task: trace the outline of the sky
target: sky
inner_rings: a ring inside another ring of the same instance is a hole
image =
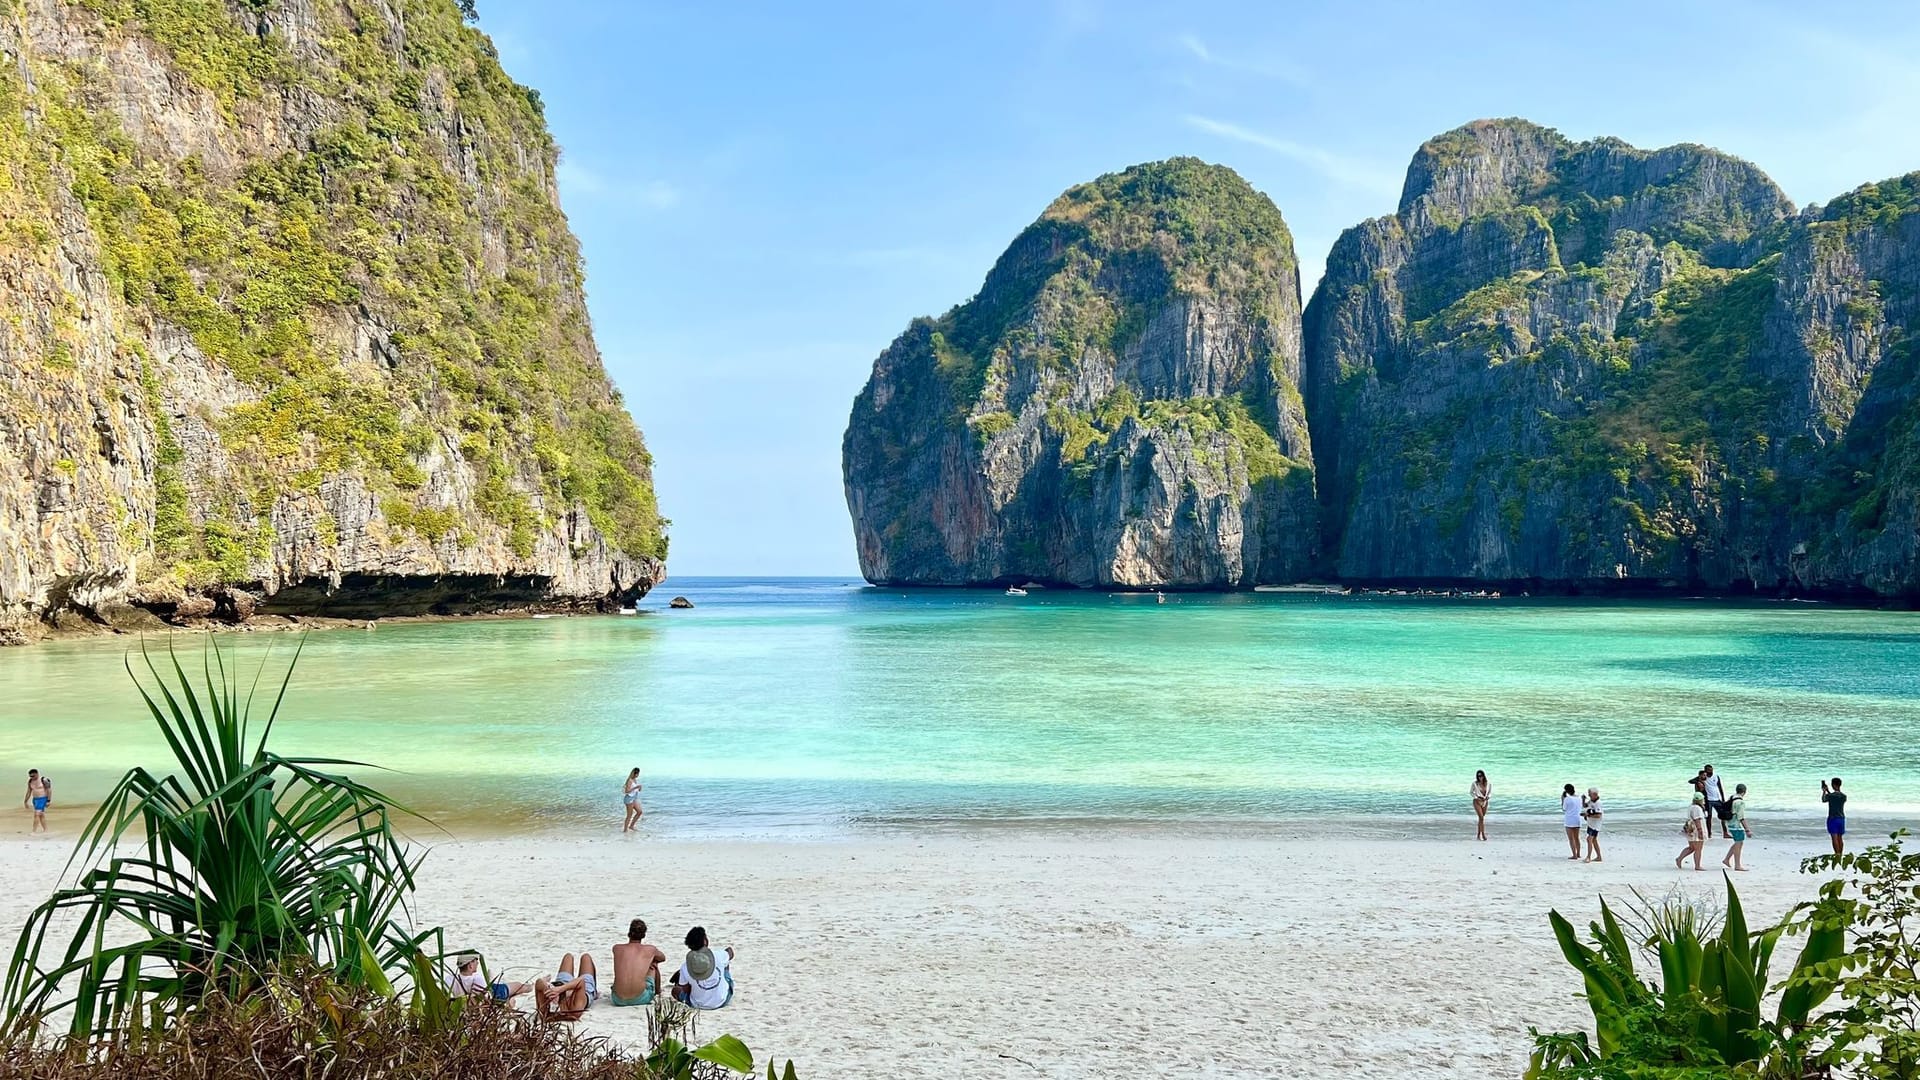
[[[510,75],[539,90],[561,148],[561,197],[586,259],[590,308],[604,360],[651,445],[661,508],[672,521],[672,575],[857,575],[839,461],[849,410],[878,353],[918,315],[937,315],[974,294],[998,253],[1066,187],[1139,162],[1187,154],[1232,167],[1276,203],[1292,228],[1308,294],[1340,230],[1394,209],[1408,160],[1421,141],[1479,117],[1521,116],[1578,139],[1613,134],[1641,147],[1700,142],[1757,162],[1802,206],[1920,166],[1920,20],[1909,2],[1828,6],[1617,0],[1608,4],[1134,3],[1075,0],[669,4],[630,0],[479,0],[480,27],[492,35]]]

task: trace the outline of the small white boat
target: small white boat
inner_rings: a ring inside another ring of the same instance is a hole
[[[1015,586],[1011,586],[1006,590],[1005,595],[1010,596],[1027,596],[1028,593],[1026,589]]]

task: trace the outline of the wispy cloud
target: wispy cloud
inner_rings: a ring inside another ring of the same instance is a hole
[[[1215,68],[1279,81],[1303,88],[1313,87],[1313,79],[1310,73],[1298,67],[1282,62],[1257,62],[1223,55],[1210,48],[1203,40],[1193,33],[1183,33],[1176,40],[1178,45],[1201,63]]]
[[[1304,165],[1336,182],[1392,195],[1399,192],[1400,178],[1391,172],[1374,165],[1345,157],[1326,150],[1203,116],[1189,115],[1183,118],[1188,126],[1215,136],[1263,148]]]
[[[566,194],[586,199],[621,202],[650,210],[666,210],[680,203],[681,193],[674,185],[662,179],[632,181],[612,180],[593,170],[568,160],[562,160],[556,168],[556,179]]]

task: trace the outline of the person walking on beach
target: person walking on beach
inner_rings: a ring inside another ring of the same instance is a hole
[[[1840,777],[1835,777],[1828,781],[1823,781],[1821,798],[1827,809],[1827,829],[1830,839],[1833,853],[1837,855],[1844,853],[1845,841],[1845,806],[1848,796],[1841,791],[1842,782]]]
[[[1706,834],[1706,824],[1705,797],[1703,793],[1696,792],[1689,806],[1686,819],[1681,831],[1686,838],[1687,845],[1674,860],[1677,869],[1683,868],[1682,864],[1689,854],[1693,857],[1695,871],[1703,870],[1702,860]]]
[[[1482,841],[1487,840],[1485,824],[1490,798],[1490,784],[1484,770],[1476,770],[1476,777],[1468,789],[1477,821],[1476,839]]]
[[[1727,825],[1727,834],[1732,843],[1727,855],[1723,858],[1723,866],[1743,873],[1746,869],[1742,863],[1743,846],[1750,832],[1746,817],[1746,800],[1747,786],[1743,783],[1736,785],[1734,797],[1729,801]]]
[[[1562,806],[1563,810],[1563,822],[1570,848],[1570,861],[1578,861],[1582,859],[1581,831],[1583,823],[1582,813],[1583,809],[1574,784],[1568,783],[1563,786]]]
[[[23,809],[30,808],[33,814],[29,832],[47,832],[45,812],[50,800],[49,788],[37,769],[29,769],[27,778],[26,795],[23,801]]]
[[[1590,787],[1584,800],[1582,814],[1585,825],[1587,852],[1586,862],[1597,863],[1602,861],[1600,842],[1601,823],[1603,814],[1600,804],[1600,794],[1597,787]]]
[[[625,808],[625,820],[622,832],[633,832],[642,817],[640,769],[634,766],[625,782],[622,800]]]
[[[1705,764],[1701,771],[1702,785],[1701,789],[1706,799],[1707,821],[1707,837],[1712,838],[1715,820],[1720,820],[1723,834],[1726,833],[1727,805],[1721,778],[1715,773],[1713,764]]]

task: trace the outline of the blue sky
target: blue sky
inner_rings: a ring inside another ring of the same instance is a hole
[[[1523,116],[1580,139],[1610,133],[1642,147],[1701,141],[1757,162],[1801,205],[1920,166],[1920,23],[1909,4],[1826,6],[1691,3],[1517,4],[1110,3],[1093,0],[951,3],[668,4],[574,0],[479,0],[481,27],[493,35],[509,73],[540,91],[563,155],[560,179],[566,209],[586,255],[591,310],[606,364],[651,443],[663,510],[673,519],[673,574],[856,574],[857,568],[840,479],[839,444],[850,406],[876,355],[915,315],[936,314],[971,295],[1002,248],[1065,187],[1137,162],[1188,153],[1233,167],[1278,204],[1293,230],[1308,292],[1341,228],[1393,209],[1408,158],[1422,140],[1478,117]]]

